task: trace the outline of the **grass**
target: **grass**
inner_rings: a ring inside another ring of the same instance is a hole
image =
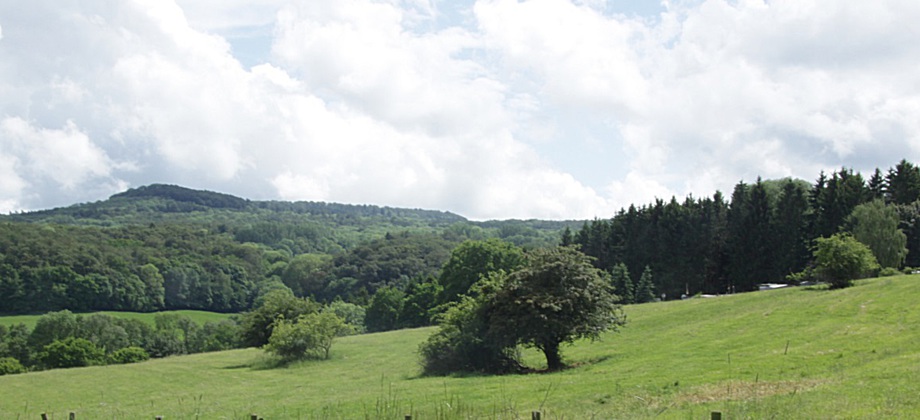
[[[217,322],[229,318],[231,314],[220,313],[192,310],[177,310],[175,311],[169,311],[157,312],[163,314],[177,314],[187,316],[200,325],[210,321]],[[42,315],[7,315],[5,316],[0,316],[0,325],[12,326],[21,323],[25,324],[31,329]],[[154,318],[157,313],[122,312],[114,311],[101,311],[100,313],[110,315],[114,317],[132,319],[138,319],[152,325],[154,324]],[[80,315],[88,315],[86,314],[77,314]]]
[[[708,418],[711,411],[721,411],[724,418],[911,418],[920,410],[920,308],[914,301],[920,294],[920,278],[903,276],[860,281],[852,288],[834,291],[799,288],[626,307],[630,323],[618,334],[610,334],[598,342],[580,342],[564,348],[564,355],[573,368],[559,372],[501,376],[462,375],[447,377],[419,377],[416,349],[434,329],[407,330],[342,338],[333,346],[332,360],[303,362],[278,368],[260,350],[250,349],[161,359],[132,365],[69,369],[0,377],[0,418],[37,418],[43,411],[63,419],[69,410],[86,419],[152,418],[160,414],[166,419],[245,419],[251,412],[267,419],[403,418],[407,413],[422,419],[485,418],[528,419],[531,411],[542,410],[544,419],[672,418]],[[536,368],[543,363],[538,352],[524,351],[525,362]]]

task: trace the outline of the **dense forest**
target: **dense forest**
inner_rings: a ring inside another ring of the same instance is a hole
[[[256,202],[218,193],[165,185],[149,185],[118,194],[107,200],[50,210],[0,216],[0,313],[28,313],[67,309],[76,311],[103,310],[157,311],[167,309],[197,309],[224,312],[249,310],[257,298],[276,288],[289,288],[297,294],[326,302],[338,298],[365,305],[380,287],[391,286],[403,291],[415,280],[437,276],[452,248],[467,239],[499,238],[527,248],[555,245],[563,228],[579,226],[573,222],[521,221],[473,222],[447,212],[307,202]]]
[[[813,184],[798,180],[757,180],[752,184],[738,182],[728,200],[718,191],[711,197],[662,200],[640,207],[632,206],[619,212],[612,219],[586,222],[575,232],[567,230],[563,237],[563,243],[580,245],[584,252],[596,258],[595,265],[611,272],[622,263],[632,275],[631,282],[636,285],[638,274],[649,268],[654,274],[655,289],[669,298],[700,293],[717,294],[756,290],[758,283],[782,283],[807,279],[815,239],[843,232],[855,233],[860,241],[872,247],[873,235],[890,234],[890,238],[877,238],[881,245],[873,250],[885,268],[920,267],[920,169],[905,159],[884,173],[877,168],[868,179],[850,169],[842,168],[828,175],[822,172]],[[896,247],[900,237],[907,252],[883,259],[883,247]],[[891,232],[885,232],[881,222],[891,218]]]

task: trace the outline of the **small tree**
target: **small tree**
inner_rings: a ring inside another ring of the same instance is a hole
[[[334,339],[345,332],[349,327],[341,318],[328,311],[303,315],[292,321],[282,319],[277,322],[265,350],[278,356],[287,361],[301,360],[312,357],[328,359]]]
[[[635,288],[631,279],[629,271],[626,265],[621,262],[614,266],[611,271],[612,285],[614,286],[614,290],[622,299],[622,303],[628,304],[631,303],[636,303]]]
[[[263,296],[256,303],[255,309],[242,315],[240,324],[242,337],[242,344],[246,346],[257,347],[267,344],[273,330],[275,321],[280,317],[290,320],[295,320],[300,315],[317,312],[321,306],[310,300],[295,297],[289,289],[277,289],[269,292]]]
[[[641,276],[636,288],[635,299],[635,303],[645,303],[654,301],[656,297],[652,277],[652,271],[650,267],[646,266]]]
[[[852,285],[852,280],[864,277],[879,269],[879,264],[869,248],[848,234],[843,233],[834,235],[828,238],[817,238],[814,254],[817,274],[828,281],[832,288],[844,288]]]
[[[888,267],[897,268],[901,267],[908,253],[907,244],[907,235],[898,227],[900,221],[897,209],[893,206],[886,205],[882,199],[877,200],[857,206],[847,218],[847,224],[855,239],[869,247],[881,267]]]

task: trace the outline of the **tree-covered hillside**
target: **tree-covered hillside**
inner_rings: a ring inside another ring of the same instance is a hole
[[[116,194],[108,200],[49,210],[0,216],[0,313],[40,312],[59,309],[152,311],[166,309],[198,309],[227,312],[246,310],[264,291],[287,286],[300,295],[328,301],[338,297],[365,304],[380,286],[408,287],[410,280],[436,276],[454,246],[467,239],[501,238],[526,247],[542,247],[556,244],[563,228],[578,226],[572,222],[517,221],[473,222],[454,214],[439,211],[309,202],[251,201],[229,195],[166,185],[151,185]]]

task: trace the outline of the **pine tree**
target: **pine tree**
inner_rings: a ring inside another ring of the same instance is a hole
[[[620,303],[627,304],[636,303],[635,292],[635,288],[631,279],[627,266],[623,263],[618,263],[611,271],[611,279],[615,292],[621,299]]]
[[[915,166],[905,159],[900,162],[893,168],[889,170],[887,177],[887,184],[888,202],[896,204],[909,204],[920,199],[920,167]]]
[[[637,303],[645,303],[654,301],[656,297],[655,294],[655,290],[652,277],[652,269],[648,266],[646,266],[641,276],[638,284],[636,288],[635,301]]]

